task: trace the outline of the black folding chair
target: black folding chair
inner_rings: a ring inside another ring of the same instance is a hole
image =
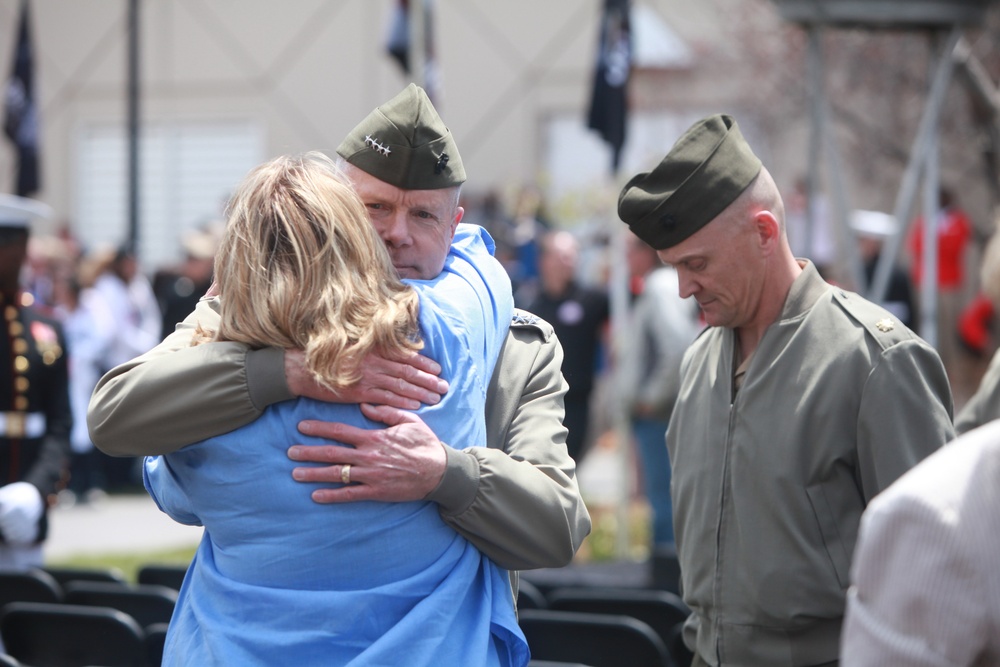
[[[56,580],[64,588],[68,583],[78,581],[91,581],[111,583],[126,584],[126,579],[122,571],[116,568],[86,568],[52,567],[47,566],[42,569]]]
[[[166,623],[156,623],[146,628],[145,633],[145,641],[148,661],[150,665],[157,667],[161,666],[162,660],[168,626]]]
[[[683,641],[683,624],[675,627],[672,633],[668,647],[671,656],[675,663],[676,667],[690,667],[694,657],[692,652]]]
[[[651,587],[664,590],[680,596],[680,565],[675,547],[671,545],[660,545],[655,548],[651,556]]]
[[[526,609],[545,609],[548,605],[546,598],[535,585],[522,579],[519,579],[518,588],[517,608],[519,612]]]
[[[595,667],[674,667],[662,640],[647,624],[627,616],[546,610],[525,610],[519,614],[519,622],[534,659],[586,664]]]
[[[0,608],[10,602],[34,602],[57,603],[62,601],[63,595],[62,589],[56,580],[46,572],[36,569],[26,571],[0,570]]]
[[[137,582],[140,584],[154,584],[166,586],[179,592],[187,570],[187,565],[162,565],[150,564],[141,567],[137,573]]]
[[[14,657],[4,653],[0,653],[0,667],[22,667],[21,663],[14,658]]]
[[[0,616],[0,636],[8,653],[21,662],[30,665],[50,667],[79,667],[83,665],[100,665],[104,667],[147,667],[147,662],[143,631],[136,621],[122,612],[108,608],[25,602],[14,602],[7,605]]]
[[[669,648],[674,628],[688,618],[690,610],[678,596],[664,590],[620,588],[567,587],[554,590],[548,596],[549,608],[555,610],[604,614],[625,615],[641,621],[653,628],[665,645]]]
[[[65,592],[65,602],[69,604],[111,608],[129,614],[143,629],[156,624],[169,622],[177,599],[177,591],[164,586],[151,584],[123,585],[104,582],[72,582],[67,585]]]

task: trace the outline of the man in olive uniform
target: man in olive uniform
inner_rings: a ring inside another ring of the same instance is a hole
[[[679,394],[667,433],[677,545],[684,597],[692,611],[683,634],[697,665],[819,666],[837,664],[850,566],[862,513],[870,500],[916,463],[953,438],[951,388],[938,354],[883,308],[825,282],[811,262],[794,258],[786,238],[783,202],[772,179],[728,115],[715,115],[695,123],[652,171],[631,178],[619,197],[619,216],[678,273],[680,297],[694,296],[709,327],[683,356]]]
[[[438,504],[441,517],[500,566],[511,571],[568,564],[590,529],[590,519],[579,493],[573,460],[568,456],[562,417],[566,384],[560,372],[562,350],[549,324],[523,311],[516,311],[487,395],[487,442],[462,450],[445,447],[423,423],[399,407],[417,407],[417,401],[436,402],[442,390],[428,360],[418,356],[405,362],[373,358],[364,364],[365,378],[349,391],[334,395],[315,386],[302,370],[301,351],[253,350],[231,341],[188,347],[192,331],[199,322],[211,328],[218,319],[218,299],[204,300],[170,337],[149,353],[112,370],[98,383],[87,418],[94,445],[112,455],[162,454],[251,422],[271,403],[302,396],[348,403],[378,403],[365,409],[368,416],[391,425],[387,429],[361,430],[320,422],[301,422],[300,430],[355,447],[292,447],[292,459],[330,464],[296,468],[295,479],[306,483],[353,481],[351,486],[313,490],[316,502],[432,500]],[[421,88],[413,85],[370,113],[337,148],[344,171],[361,197],[402,278],[430,279],[439,273],[464,210],[457,204],[465,172],[455,141]]]
[[[47,207],[28,199],[0,194],[0,309],[4,336],[0,339],[0,568],[24,569],[43,565],[42,545],[47,533],[46,511],[49,501],[67,480],[72,419],[69,400],[66,349],[62,330],[58,323],[33,309],[31,295],[20,291],[19,275],[26,256],[30,222],[36,217],[47,217]]]

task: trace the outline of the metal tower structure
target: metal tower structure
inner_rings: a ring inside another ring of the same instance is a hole
[[[825,159],[832,192],[839,254],[847,260],[849,275],[859,290],[878,303],[884,299],[893,265],[898,258],[923,180],[922,205],[924,211],[936,212],[939,208],[938,140],[941,112],[956,63],[967,68],[975,89],[992,108],[995,121],[1000,115],[997,90],[972,57],[962,37],[963,29],[982,23],[988,6],[994,0],[773,0],[783,19],[801,25],[808,33],[808,77],[811,87],[811,125],[808,185],[810,203],[815,199],[821,161]],[[926,102],[894,205],[893,215],[899,224],[896,234],[885,242],[871,285],[866,284],[859,255],[851,250],[853,241],[848,224],[849,206],[842,176],[842,166],[832,130],[831,109],[825,90],[825,69],[821,38],[825,30],[844,28],[872,30],[916,30],[933,35],[937,50]],[[937,346],[937,252],[936,215],[927,214],[922,257],[923,279],[921,287],[921,335],[932,345]],[[813,227],[811,209],[809,229]]]

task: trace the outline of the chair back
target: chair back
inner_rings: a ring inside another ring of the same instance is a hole
[[[520,626],[526,638],[533,658],[541,660],[582,663],[594,667],[674,667],[662,639],[646,624],[628,616],[547,610],[524,610],[519,616]]]
[[[168,624],[164,623],[156,623],[146,628],[145,633],[145,642],[149,664],[158,667],[161,665],[168,628]]]
[[[63,593],[59,584],[52,576],[41,570],[33,569],[25,571],[0,570],[0,608],[11,602],[35,602],[56,603],[62,601]]]
[[[69,604],[112,608],[129,615],[143,628],[156,624],[169,622],[177,600],[177,592],[169,587],[149,584],[125,585],[103,582],[92,582],[80,581],[67,584],[64,601]]]
[[[0,616],[0,636],[7,652],[22,663],[50,667],[77,667],[81,665],[100,665],[104,667],[145,667],[147,662],[142,628],[128,615],[114,609],[60,604],[14,602],[7,605]]]
[[[690,614],[690,610],[678,596],[663,590],[619,588],[615,589],[603,588],[569,587],[554,590],[548,597],[550,609],[556,610],[604,614],[625,615],[644,622],[656,632],[665,645],[669,647],[673,637],[674,628],[679,624],[683,624]]]
[[[78,581],[94,581],[110,583],[127,584],[126,579],[122,571],[116,568],[86,568],[52,567],[47,566],[42,569],[54,578],[64,588],[68,583]]]
[[[651,587],[668,591],[675,594],[680,595],[680,567],[676,549],[673,545],[660,545],[655,548],[651,556]]]
[[[528,609],[543,609],[547,607],[548,603],[543,593],[533,584],[522,579],[519,579],[518,586],[517,611]]]
[[[187,570],[187,565],[164,565],[148,564],[138,569],[137,576],[137,582],[140,584],[153,584],[166,586],[179,592]]]

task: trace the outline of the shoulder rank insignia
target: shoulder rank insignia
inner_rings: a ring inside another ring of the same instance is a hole
[[[512,317],[512,324],[516,324],[523,325],[523,324],[532,325],[538,323],[540,318],[529,313],[515,310]]]
[[[884,318],[875,323],[875,327],[880,331],[884,333],[890,332],[894,329],[895,325],[892,319],[888,318]]]

